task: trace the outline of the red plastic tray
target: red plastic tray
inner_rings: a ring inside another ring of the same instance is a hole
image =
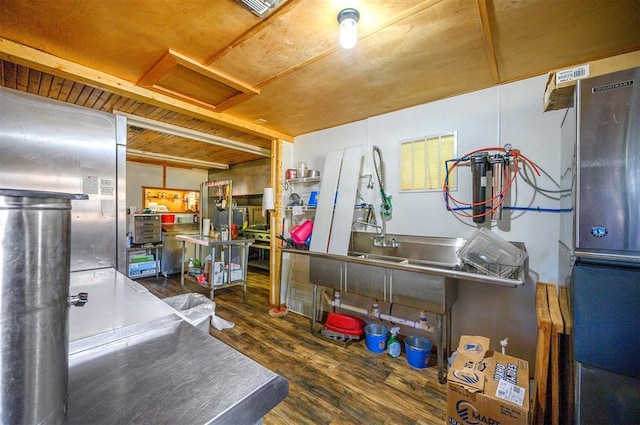
[[[358,336],[362,335],[365,324],[364,320],[357,318],[337,313],[330,312],[324,327],[330,330],[348,335],[353,335]]]

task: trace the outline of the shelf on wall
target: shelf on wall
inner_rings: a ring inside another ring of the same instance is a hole
[[[161,207],[157,212],[179,213],[194,213],[199,211],[199,192],[187,189],[173,189],[154,187],[150,187],[142,186],[142,198],[144,203],[143,208],[150,208],[150,199],[156,204],[156,208]],[[189,201],[190,197],[194,199],[195,203]]]
[[[303,177],[305,178],[301,178],[287,179],[284,181],[287,183],[317,183],[321,182],[321,178],[319,177]]]

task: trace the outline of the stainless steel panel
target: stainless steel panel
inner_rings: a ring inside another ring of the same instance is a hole
[[[634,266],[617,262],[607,262],[578,259],[573,269],[571,285],[571,301],[573,316],[573,350],[575,361],[640,379],[640,364],[637,357],[629,354],[635,352],[640,345],[640,263]]]
[[[134,423],[201,424],[255,424],[288,394],[288,381],[182,320],[112,343],[70,357],[70,392],[67,424],[130,424]]]
[[[638,188],[640,175],[640,67],[579,81],[578,151],[577,200],[577,224],[576,251],[612,251],[623,255],[640,256],[640,192]]]
[[[576,424],[637,424],[640,416],[640,380],[601,369],[576,363],[576,390],[577,394],[576,405]]]
[[[227,225],[228,221],[228,211],[227,209],[220,211],[214,206],[210,215],[211,219],[211,223],[216,229],[220,229],[223,225]],[[245,221],[248,221],[248,207],[236,207],[232,209],[232,222],[238,226],[238,230],[242,228]]]
[[[138,244],[142,244],[158,242],[162,241],[162,231],[161,216],[153,214],[135,214],[133,217],[133,243]]]
[[[126,216],[127,212],[126,187],[126,153],[127,131],[127,125],[126,118],[122,116],[115,116],[116,134],[116,179],[117,183],[116,200],[116,209],[117,217],[116,222],[117,228],[116,233],[117,269],[126,274],[126,250],[122,247],[126,247],[126,237],[127,229]]]
[[[209,181],[233,180],[233,190],[232,195],[233,197],[245,195],[258,194],[263,194],[264,187],[271,187],[270,179],[271,163],[269,158],[266,158],[239,164],[232,165],[229,170],[212,170],[209,174]],[[211,197],[216,192],[211,191]]]
[[[393,236],[399,243],[398,248],[392,248],[374,247],[372,241],[373,234],[362,232],[352,232],[352,236],[350,244],[350,251],[368,253],[379,255],[384,255],[402,258],[420,260],[426,264],[430,263],[435,266],[446,268],[453,268],[461,263],[457,255],[457,251],[463,246],[466,241],[460,238],[448,238],[400,235],[388,235],[389,237]]]
[[[391,302],[419,309],[424,309],[439,314],[447,314],[447,310],[456,298],[450,299],[451,304],[447,304],[447,298],[445,298],[447,291],[456,291],[455,281],[442,277],[419,273],[409,272],[398,270],[391,270],[391,291],[392,295]],[[447,288],[444,287],[447,282]]]
[[[560,194],[560,206],[565,212],[560,213],[559,243],[558,262],[559,266],[558,271],[558,281],[561,286],[569,287],[569,283],[571,272],[573,249],[575,245],[575,189],[576,171],[577,115],[576,108],[568,108],[561,126],[561,155],[560,162],[561,166],[560,187],[564,192]]]
[[[386,269],[381,267],[370,266],[352,263],[345,263],[346,275],[345,282],[342,289],[346,292],[367,296],[382,301],[389,301],[389,296],[388,273]]]
[[[0,180],[5,188],[88,194],[89,201],[72,201],[71,256],[71,270],[82,270],[106,267],[116,267],[118,248],[123,249],[125,245],[125,238],[117,244],[118,194],[116,170],[116,134],[115,117],[111,114],[104,113],[4,88],[0,88]]]
[[[309,257],[309,282],[322,286],[338,290],[343,290],[342,286],[343,282],[343,264],[341,261],[313,256]]]
[[[95,270],[72,272],[70,276],[70,288],[72,293],[87,292],[90,296],[90,302],[83,307],[72,309],[69,314],[69,327],[70,355],[94,346],[112,342],[123,337],[123,333],[130,334],[126,329],[133,327],[141,323],[152,322],[164,317],[175,315],[175,310],[152,294],[144,287],[111,268]]]
[[[185,234],[196,235],[200,234],[198,230],[183,230],[185,231],[169,232],[162,232],[162,242],[163,246],[161,262],[161,273],[164,275],[172,274],[181,272],[182,250],[182,243],[174,238],[178,235],[183,235]],[[196,246],[192,244],[185,244],[185,255],[186,259],[196,257]]]
[[[289,394],[286,380],[221,342],[177,317],[178,313],[138,284],[111,269],[71,273],[71,291],[87,290],[94,294],[97,302],[88,311],[73,310],[70,318],[71,354],[69,358],[69,395],[67,424],[130,424],[134,423],[201,424],[254,424]]]
[[[1,346],[0,375],[0,424],[59,424],[63,422],[66,405],[68,381],[67,355],[68,351],[68,313],[71,207],[71,198],[52,194],[41,196],[30,191],[14,191],[0,190],[0,340]]]

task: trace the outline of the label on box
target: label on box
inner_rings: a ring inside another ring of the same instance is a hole
[[[556,72],[556,84],[559,84],[580,79],[587,78],[589,75],[589,64],[577,67],[568,69],[561,70]]]
[[[486,352],[489,348],[490,341],[488,338],[480,336],[467,336],[463,335],[461,337],[457,351],[468,356],[477,362],[479,362],[483,359]]]
[[[495,395],[497,397],[516,404],[519,406],[523,406],[525,392],[524,388],[513,384],[504,380],[500,380],[497,387]]]
[[[448,381],[460,384],[467,390],[471,392],[476,392],[484,390],[485,378],[485,366],[482,361],[478,362],[470,357],[463,353],[458,353],[448,371]]]

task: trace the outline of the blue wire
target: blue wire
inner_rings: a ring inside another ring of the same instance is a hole
[[[571,212],[574,210],[571,208],[566,208],[554,209],[550,208],[532,207],[528,207],[508,206],[504,206],[503,209],[517,210],[528,211],[549,212],[558,213],[567,212]]]
[[[449,168],[448,164],[451,162],[464,161],[466,157],[462,157],[464,158],[456,158],[448,160],[445,160],[445,181],[444,183],[446,187],[448,187],[449,181]],[[448,192],[449,191],[445,192],[445,202],[447,206],[447,210],[450,210],[449,205]]]
[[[531,207],[505,206],[501,207],[505,209],[523,211],[532,211],[543,212],[556,213],[571,212],[574,210],[571,208],[565,208],[555,209],[551,208]],[[445,160],[445,185],[448,186],[449,173],[449,169],[448,162],[464,161],[468,160],[468,157],[463,157],[447,160]],[[448,197],[448,193],[445,193],[445,201],[447,206],[447,210],[450,211],[471,210],[473,208],[471,206],[467,207],[455,207],[453,208],[449,207]],[[487,209],[491,209],[488,206]]]
[[[526,207],[508,206],[504,206],[503,209],[517,210],[522,211],[532,211],[545,212],[556,213],[571,212],[574,210],[571,208],[564,208],[558,209],[535,207]],[[457,207],[453,208],[447,207],[447,211],[471,210],[473,207]],[[489,209],[489,207],[486,208]]]

